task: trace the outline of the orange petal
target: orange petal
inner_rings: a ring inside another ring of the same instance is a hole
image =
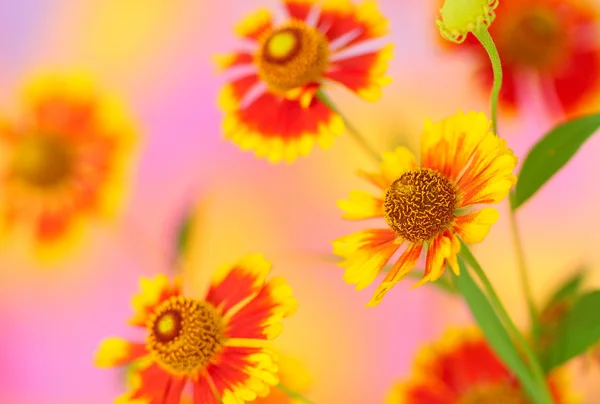
[[[95,355],[94,365],[100,367],[108,367],[121,366],[136,360],[148,353],[143,343],[132,343],[121,338],[111,337],[103,341]]]
[[[211,378],[217,392],[224,404],[236,404],[254,400],[258,397],[267,395],[271,387],[277,385],[279,381],[276,375],[277,368],[270,353],[261,349],[255,348],[227,347],[227,345],[212,364],[207,367],[207,371]]]
[[[333,253],[342,257],[345,259],[339,265],[346,269],[344,275],[345,282],[356,285],[357,290],[363,289],[373,282],[384,266],[401,245],[397,240],[396,234],[391,229],[372,229],[360,231],[340,238],[333,242]]]
[[[223,266],[214,274],[211,285],[206,297],[206,300],[222,311],[222,313],[227,313],[235,306],[253,296],[257,295],[264,285],[272,265],[265,258],[262,254],[248,254],[232,265],[228,264]]]
[[[403,174],[408,171],[418,168],[415,156],[408,148],[401,146],[390,152],[386,152],[382,154],[382,161],[379,166],[380,170],[378,173],[367,173],[359,170],[359,175],[365,178],[369,181],[383,190],[386,191],[389,186]]]
[[[273,339],[281,332],[282,328],[281,321],[284,317],[288,317],[296,310],[297,302],[292,296],[292,289],[282,277],[275,277],[269,281],[267,285],[262,286],[258,294],[231,317],[225,333],[228,338],[267,339]]]
[[[388,62],[392,56],[393,45],[389,45],[380,50],[334,61],[325,76],[342,84],[365,100],[373,102],[379,100],[382,94],[381,88],[391,82],[390,78],[386,76],[388,66]]]
[[[297,157],[307,155],[312,149],[314,144],[318,143],[323,149],[332,146],[335,137],[343,132],[344,128],[342,119],[317,98],[313,98],[309,106],[304,108],[299,101],[290,100],[265,92],[259,96],[249,105],[242,109],[229,110],[223,122],[223,129],[225,136],[244,150],[253,150],[258,157],[267,158],[274,163],[284,160],[289,163],[294,161]]]
[[[499,219],[499,215],[498,211],[492,208],[485,208],[479,211],[462,216],[457,217],[454,227],[455,231],[460,235],[465,243],[470,244],[481,242],[485,238],[493,224]]]
[[[342,216],[344,219],[357,220],[380,217],[383,217],[383,199],[375,197],[369,193],[364,191],[351,191],[349,200],[338,201],[337,205],[346,213]]]
[[[378,305],[386,294],[393,286],[404,278],[415,266],[418,260],[422,250],[422,244],[418,244],[410,243],[406,250],[399,259],[393,266],[375,292],[372,298],[369,302],[366,307],[372,307]]]
[[[141,277],[139,282],[141,291],[132,298],[132,306],[135,312],[134,316],[129,320],[129,324],[138,326],[145,327],[148,316],[152,314],[157,306],[171,297],[181,294],[181,278],[175,278],[172,285],[167,276],[161,274],[153,278]]]
[[[358,33],[350,38],[339,50],[345,49],[358,43],[384,36],[389,32],[389,22],[381,13],[375,1],[365,1],[357,5],[348,0],[326,0],[323,5],[317,24],[322,30],[330,42],[352,32]]]
[[[257,40],[270,29],[272,29],[272,14],[266,9],[261,9],[249,15],[236,26],[236,33],[242,37],[253,40]]]

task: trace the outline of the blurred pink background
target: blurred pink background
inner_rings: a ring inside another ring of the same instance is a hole
[[[370,188],[354,174],[358,168],[371,169],[371,162],[348,136],[341,136],[329,151],[317,150],[292,165],[273,165],[222,140],[216,96],[223,81],[211,63],[211,55],[234,50],[237,42],[232,27],[249,12],[261,6],[278,7],[278,1],[159,1],[25,0],[0,2],[0,111],[14,110],[22,84],[36,72],[79,69],[93,74],[102,89],[117,95],[128,105],[142,136],[135,175],[121,221],[116,227],[95,226],[79,254],[55,268],[41,270],[16,254],[0,256],[0,402],[8,404],[107,404],[123,391],[119,371],[94,368],[91,357],[102,338],[112,335],[132,336],[125,322],[130,314],[129,301],[137,289],[138,276],[173,270],[169,263],[175,229],[185,210],[201,201],[199,232],[192,255],[195,271],[189,274],[187,288],[196,294],[218,265],[234,261],[247,252],[263,252],[274,264],[274,273],[287,276],[301,305],[296,315],[287,320],[277,346],[304,360],[314,377],[314,387],[307,396],[319,404],[381,403],[392,383],[408,374],[416,348],[437,337],[448,326],[471,322],[465,304],[430,287],[408,290],[409,282],[399,284],[377,308],[364,308],[375,286],[359,294],[342,280],[342,269],[318,257],[331,251],[330,241],[360,228],[361,224],[343,221],[334,201],[345,198],[350,190]],[[427,1],[380,0],[381,10],[390,19],[395,53],[388,72],[393,81],[378,104],[369,104],[342,90],[331,93],[334,100],[380,151],[403,144],[417,151],[425,117],[437,120],[463,109],[488,111],[487,95],[476,88],[469,59],[441,53],[436,45],[435,10]],[[600,287],[599,189],[597,175],[600,171],[600,137],[592,138],[562,172],[518,213],[536,298],[541,301],[554,286],[582,262],[592,271],[590,286]],[[505,214],[476,252],[512,313],[525,326],[526,318]],[[518,118],[501,116],[500,131],[520,157],[552,125],[542,109],[539,96],[524,87],[525,114]],[[600,396],[599,371],[583,374],[581,363],[572,363],[578,389],[594,404]],[[497,207],[505,213],[507,205]]]

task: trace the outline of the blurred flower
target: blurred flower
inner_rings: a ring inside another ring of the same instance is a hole
[[[234,265],[223,267],[215,277],[204,301],[182,295],[179,278],[171,285],[165,275],[141,280],[141,291],[132,301],[136,313],[129,323],[146,329],[147,335],[145,343],[136,343],[113,337],[105,340],[96,355],[95,364],[101,367],[121,366],[138,360],[132,389],[115,402],[131,402],[140,399],[154,401],[164,397],[167,402],[178,402],[188,381],[193,385],[193,398],[197,402],[218,404],[217,396],[226,404],[243,403],[268,394],[271,386],[277,385],[277,369],[271,352],[266,349],[264,342],[277,336],[281,330],[281,319],[292,314],[296,306],[296,300],[291,297],[291,289],[282,278],[266,279],[271,266],[262,255],[252,254],[244,257]]]
[[[496,10],[496,20],[489,31],[496,44],[502,63],[504,76],[500,97],[501,104],[508,112],[517,110],[517,86],[524,73],[532,73],[537,79],[543,92],[543,98],[553,113],[559,117],[565,114],[570,117],[596,111],[600,84],[600,43],[597,26],[600,20],[597,6],[585,1],[573,0],[502,0]],[[487,95],[493,79],[492,70],[486,52],[475,37],[470,34],[464,46],[459,47],[450,45],[450,49],[457,51],[468,49],[478,56],[478,65],[477,76]]]
[[[481,242],[500,215],[495,209],[489,208],[468,212],[464,210],[479,204],[493,204],[502,200],[516,181],[516,176],[512,172],[518,160],[506,146],[506,142],[490,132],[490,123],[484,114],[472,112],[465,114],[459,113],[438,123],[427,121],[421,144],[421,165],[417,164],[415,156],[405,147],[398,147],[395,151],[384,153],[379,173],[358,173],[380,189],[376,196],[364,191],[352,191],[348,200],[338,202],[345,214],[344,218],[354,220],[385,218],[388,228],[363,230],[333,241],[334,253],[346,258],[340,265],[346,268],[344,278],[346,282],[356,284],[358,291],[370,284],[403,243],[407,241],[407,246],[374,294],[368,306],[377,305],[391,288],[413,269],[424,247],[428,247],[424,277],[416,286],[439,279],[448,263],[455,273],[459,273],[456,256],[460,250],[459,235],[465,243]]]
[[[273,162],[285,161],[292,162],[300,155],[308,154],[316,141],[324,148],[333,143],[333,138],[344,130],[344,121],[315,95],[326,81],[338,82],[368,101],[375,101],[381,96],[381,88],[390,81],[385,75],[393,46],[379,47],[369,46],[368,41],[384,36],[388,31],[388,22],[380,13],[374,2],[368,1],[355,6],[348,0],[328,0],[318,7],[316,0],[283,0],[289,19],[274,25],[269,11],[263,10],[249,16],[237,27],[238,34],[254,43],[253,50],[237,52],[218,58],[220,69],[235,68],[239,73],[221,92],[219,102],[226,115],[223,124],[225,136],[245,150],[253,149],[257,156],[267,158]]]
[[[525,404],[529,402],[518,381],[497,357],[484,338],[479,329],[448,329],[439,341],[421,349],[416,357],[411,375],[407,380],[397,383],[387,397],[386,404],[452,404],[456,403],[473,404]],[[557,369],[548,376],[547,382],[556,404],[573,404],[579,402],[571,391],[565,370]]]
[[[92,83],[84,76],[41,76],[26,87],[24,109],[18,119],[0,121],[0,217],[0,238],[3,244],[11,238],[43,259],[58,258],[80,241],[85,222],[113,216],[122,200],[125,178],[135,136],[130,122],[119,105],[113,100],[98,94]]]
[[[443,38],[456,43],[461,43],[466,39],[468,32],[473,32],[483,27],[488,28],[495,19],[494,9],[498,6],[499,0],[445,0],[443,5],[440,10],[441,18],[437,19],[436,23]]]

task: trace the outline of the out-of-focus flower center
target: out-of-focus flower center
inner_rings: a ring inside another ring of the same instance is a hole
[[[73,158],[72,151],[66,142],[58,137],[54,136],[38,135],[32,135],[22,139],[16,147],[13,155],[12,166],[12,174],[21,180],[31,185],[41,188],[48,188],[59,185],[70,176],[73,164]]]
[[[146,343],[148,349],[159,364],[171,373],[179,375],[193,375],[202,368],[220,351],[223,337],[223,329],[222,318],[213,306],[209,303],[179,296],[175,296],[164,302],[156,309],[147,326],[148,335]]]
[[[459,399],[458,404],[528,404],[528,400],[523,395],[520,391],[513,387],[507,385],[501,384],[500,385],[484,386],[473,389],[468,392]]]
[[[394,181],[386,193],[384,203],[384,217],[390,227],[400,236],[409,242],[420,242],[428,240],[439,233],[451,223],[454,217],[454,212],[456,204],[456,193],[453,186],[447,178],[435,171],[428,169],[418,169],[407,172]]]
[[[322,33],[300,21],[293,20],[287,25],[274,30],[261,39],[261,45],[255,57],[259,70],[259,75],[267,84],[272,91],[283,94],[288,91],[304,85],[320,81],[327,67],[329,54],[328,41]]]
[[[539,8],[534,8],[525,13],[514,14],[509,21],[506,21],[506,29],[500,34],[499,43],[504,60],[528,67],[537,68],[550,67],[559,60],[565,46],[566,34],[555,11]]]

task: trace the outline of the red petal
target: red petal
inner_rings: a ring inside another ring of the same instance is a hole
[[[298,20],[305,21],[314,3],[313,1],[299,0],[284,0],[284,4],[290,17]]]
[[[213,392],[206,376],[202,376],[193,384],[193,404],[219,404],[219,402],[215,396]]]
[[[131,399],[144,399],[149,400],[147,404],[179,404],[182,392],[188,379],[182,378],[178,378],[167,373],[156,364],[151,365],[137,372],[141,378],[141,383],[131,396]]]

